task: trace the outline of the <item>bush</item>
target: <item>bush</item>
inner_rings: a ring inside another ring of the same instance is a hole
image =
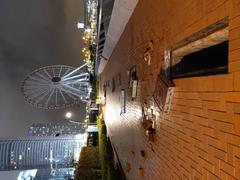
[[[100,115],[97,120],[98,128],[99,136],[98,134],[99,140],[99,154],[101,163],[101,167],[102,171],[101,172],[102,180],[120,180],[121,178],[120,174],[119,173],[115,168],[114,170],[113,154],[113,150],[110,141],[107,137],[107,132],[106,128],[102,115]]]
[[[80,158],[76,168],[75,179],[78,180],[97,180],[101,179],[101,167],[99,161],[99,151],[98,147],[88,146],[90,147],[83,147],[81,150]]]
[[[107,132],[105,124],[102,115],[99,115],[97,119],[98,129],[99,146],[97,147],[89,146],[91,147],[84,147],[82,148],[78,164],[76,169],[75,178],[77,180],[101,180],[99,179],[106,180],[121,180],[121,176],[119,170],[114,168],[113,155],[113,151],[110,140],[107,137]]]

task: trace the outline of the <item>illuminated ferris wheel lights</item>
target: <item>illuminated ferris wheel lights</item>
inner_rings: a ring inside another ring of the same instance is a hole
[[[81,100],[85,100],[89,98],[89,93],[88,88],[90,87],[89,80],[89,74],[85,72],[82,68],[86,66],[86,63],[78,68],[70,67],[72,66],[58,65],[49,66],[42,68],[38,69],[29,74],[24,80],[22,84],[21,90],[28,103],[34,106],[39,108],[52,109],[57,109],[69,107],[78,104]]]

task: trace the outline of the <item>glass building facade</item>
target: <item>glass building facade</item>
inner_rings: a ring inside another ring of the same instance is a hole
[[[38,169],[45,168],[64,167],[69,167],[69,165],[77,161],[80,153],[81,147],[86,145],[86,138],[84,134],[81,134],[76,136],[56,137],[24,137],[12,139],[0,139],[0,170],[4,171],[7,170],[15,170]]]

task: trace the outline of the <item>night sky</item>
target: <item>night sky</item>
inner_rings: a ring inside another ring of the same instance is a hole
[[[0,137],[7,136],[17,136],[26,135],[28,127],[33,123],[42,122],[57,122],[64,121],[64,115],[67,110],[47,110],[37,109],[26,103],[20,91],[21,83],[25,76],[30,72],[38,68],[48,65],[61,64],[77,66],[81,64],[82,55],[81,53],[82,45],[81,38],[82,34],[76,27],[76,23],[83,18],[82,0],[0,0],[0,88]],[[81,106],[69,109],[74,112],[74,120],[80,121],[85,115],[85,104],[79,105]]]

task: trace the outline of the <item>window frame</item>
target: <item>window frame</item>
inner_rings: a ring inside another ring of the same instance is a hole
[[[163,69],[165,72],[166,76],[169,80],[174,79],[187,78],[192,77],[196,77],[207,76],[207,74],[190,76],[178,77],[173,77],[172,74],[172,69],[174,65],[173,52],[183,47],[207,37],[228,27],[229,18],[227,17],[226,17],[222,19],[209,26],[208,26],[201,30],[176,43],[165,50],[164,55],[164,65]],[[227,73],[218,73],[214,74],[208,74],[210,75],[214,75],[225,74]],[[178,64],[180,62],[179,60]]]

